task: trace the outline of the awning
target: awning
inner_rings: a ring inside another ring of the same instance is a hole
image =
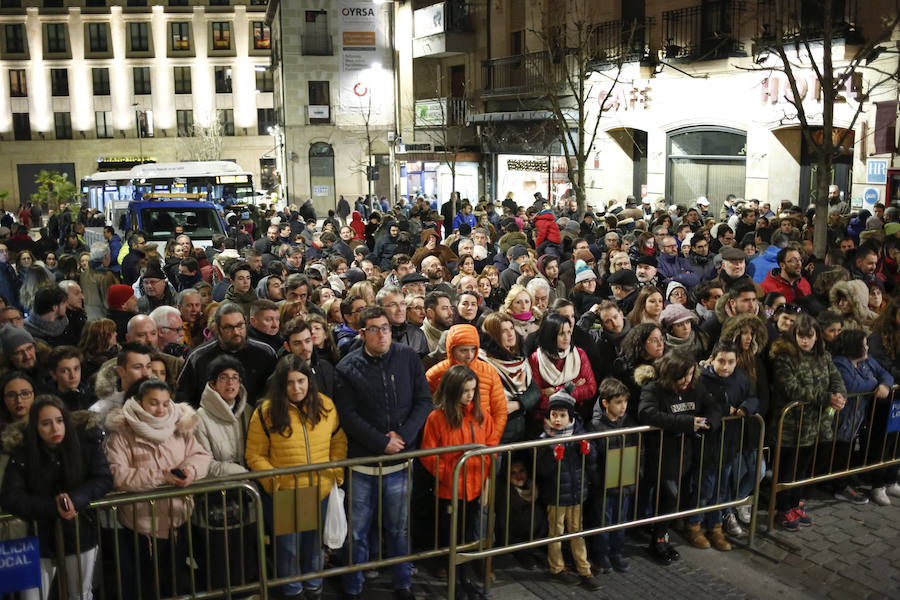
[[[554,118],[553,112],[548,110],[533,110],[531,111],[522,111],[494,112],[470,115],[469,120],[470,123],[477,123],[507,121],[531,121],[548,120]]]

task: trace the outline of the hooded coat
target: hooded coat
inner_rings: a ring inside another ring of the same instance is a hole
[[[458,445],[471,444],[491,445],[493,421],[483,413],[480,424],[474,417],[474,403],[469,403],[463,410],[463,418],[459,427],[451,428],[447,422],[444,412],[440,409],[433,410],[426,421],[423,434],[422,449],[439,448]],[[439,460],[435,455],[421,457],[422,464],[436,478],[439,498],[450,500],[452,496],[453,471],[463,452],[455,452],[441,455]],[[480,459],[468,461],[459,474],[460,500],[469,501],[476,499],[481,495],[484,482],[490,472],[490,457],[485,457],[484,462]]]
[[[129,422],[123,408],[112,409],[106,420],[106,428],[111,434],[106,450],[115,486],[118,491],[136,492],[150,490],[167,484],[165,475],[176,468],[193,473],[195,481],[207,475],[211,457],[197,439],[194,432],[199,418],[192,408],[184,404],[173,404],[171,409],[180,411],[173,434],[164,441],[157,443],[140,435]],[[139,503],[121,507],[118,513],[120,523],[142,535],[166,539],[170,530],[180,527],[189,518],[193,504],[191,497],[177,497],[155,506],[155,517],[149,503]]]
[[[365,223],[360,212],[358,211],[353,211],[349,225],[354,232],[354,238],[361,241],[365,241]]]
[[[550,209],[545,209],[535,215],[534,222],[537,232],[535,246],[538,247],[545,241],[558,244],[561,244],[562,240],[560,231],[557,225],[555,216]]]
[[[446,346],[447,358],[427,370],[426,376],[432,395],[437,391],[441,378],[451,366],[462,363],[453,358],[453,348],[460,346],[474,346],[476,350],[475,358],[467,366],[475,372],[479,380],[479,392],[482,411],[485,417],[493,422],[488,445],[497,445],[503,435],[507,420],[506,396],[499,374],[493,366],[477,357],[480,346],[480,339],[477,328],[470,325],[456,325],[449,330],[446,337]]]
[[[97,545],[97,516],[95,511],[89,508],[90,502],[101,498],[112,489],[113,481],[103,448],[104,435],[95,414],[85,411],[72,412],[70,421],[78,436],[83,468],[83,480],[76,489],[63,489],[60,458],[51,452],[49,461],[43,467],[51,471],[48,477],[60,483],[56,493],[67,492],[78,514],[72,521],[59,519],[55,496],[36,494],[28,485],[28,471],[39,466],[27,464],[24,445],[27,421],[14,423],[3,430],[2,440],[3,452],[11,455],[0,488],[0,508],[29,522],[29,533],[38,536],[40,543],[40,552],[42,559],[55,557],[56,541],[56,521],[60,520],[65,553],[69,555],[85,551]],[[80,539],[76,537],[76,520],[78,524]],[[81,546],[76,547],[76,538]]]
[[[200,400],[200,407],[197,412],[198,419],[195,434],[199,442],[211,457],[208,473],[208,477],[217,477],[246,472],[244,457],[246,433],[249,425],[251,409],[247,405],[247,393],[242,384],[233,408],[228,405],[221,396],[207,383]]]
[[[774,342],[770,350],[772,369],[772,403],[768,430],[771,438],[777,435],[778,423],[784,408],[795,400],[806,404],[801,423],[801,410],[797,408],[788,411],[783,420],[782,439],[783,446],[810,446],[819,441],[832,441],[833,414],[828,409],[831,405],[831,393],[846,394],[846,388],[839,372],[832,361],[831,357],[826,351],[821,359],[817,359],[810,353],[802,351],[788,339],[781,338]]]
[[[841,281],[834,284],[829,291],[829,300],[831,305],[828,309],[843,315],[838,305],[841,294],[849,299],[852,305],[852,315],[844,315],[844,326],[849,329],[863,329],[867,334],[871,332],[871,328],[878,315],[868,308],[868,288],[864,282],[857,280]]]
[[[440,243],[440,235],[433,229],[427,228],[422,230],[420,237],[420,246],[416,249],[411,258],[412,262],[417,268],[421,266],[421,262],[428,256],[437,256],[444,266],[459,261],[458,256],[447,246]],[[435,238],[437,243],[434,249],[428,249],[426,245],[431,237]]]

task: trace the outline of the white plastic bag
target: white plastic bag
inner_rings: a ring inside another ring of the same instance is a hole
[[[342,547],[348,532],[347,521],[344,506],[344,492],[334,480],[327,504],[323,535],[324,544],[331,549],[338,549]]]

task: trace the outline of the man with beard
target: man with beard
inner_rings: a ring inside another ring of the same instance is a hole
[[[66,315],[68,294],[56,286],[39,288],[35,295],[32,310],[27,317],[24,324],[25,328],[34,338],[42,341],[52,348],[61,345],[74,345],[78,340],[68,336],[72,333],[67,334],[68,320]]]
[[[289,353],[299,356],[308,362],[315,375],[319,387],[319,391],[332,398],[334,391],[334,367],[326,360],[320,360],[315,348],[309,323],[302,319],[296,318],[289,322],[285,331],[283,347]]]
[[[444,281],[443,276],[444,272],[444,268],[437,256],[428,256],[422,260],[421,267],[421,271],[428,279],[428,285],[425,287],[427,292],[439,291],[447,294],[450,299],[455,295],[455,291],[451,285]]]
[[[725,246],[722,250],[720,254],[722,260],[718,278],[723,281],[726,290],[730,289],[740,282],[752,280],[746,272],[746,256],[742,250],[729,246]]]
[[[607,279],[612,295],[614,301],[624,314],[629,313],[633,308],[636,301],[639,289],[639,281],[633,272],[629,270],[624,269],[615,272]]]
[[[776,257],[778,267],[771,270],[763,281],[761,285],[764,292],[779,292],[784,295],[786,302],[792,303],[812,293],[810,283],[802,276],[802,259],[799,251],[789,247],[780,250]]]
[[[658,267],[658,263],[656,257],[652,256],[643,256],[637,260],[635,268],[635,273],[640,287],[644,287],[649,285],[658,286],[659,282]]]
[[[428,346],[429,352],[433,352],[438,347],[442,333],[450,328],[453,321],[453,317],[451,301],[449,295],[440,291],[433,291],[426,294],[424,303],[426,316],[422,326],[422,330],[425,335]]]
[[[248,338],[245,316],[240,306],[231,302],[225,302],[217,310],[214,317],[213,338],[198,347],[189,354],[178,381],[176,396],[176,402],[185,402],[196,408],[199,404],[209,363],[216,357],[224,353],[232,355],[244,365],[248,377],[244,383],[248,393],[248,402],[255,403],[263,394],[266,380],[273,372],[276,360],[274,351],[267,344]]]

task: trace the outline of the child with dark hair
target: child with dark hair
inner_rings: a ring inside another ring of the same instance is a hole
[[[709,394],[697,374],[697,367],[692,358],[676,353],[669,353],[655,361],[652,373],[644,373],[638,382],[642,387],[639,409],[640,423],[662,429],[662,444],[652,441],[647,444],[647,464],[650,471],[644,479],[653,482],[659,481],[655,514],[662,515],[676,512],[683,487],[682,482],[691,471],[695,445],[700,445],[698,434],[718,428],[721,415],[717,403]],[[661,521],[653,525],[653,534],[649,549],[651,554],[660,564],[667,565],[681,557],[669,542],[667,522]]]
[[[494,423],[482,413],[479,395],[479,379],[475,372],[466,365],[458,364],[450,367],[442,377],[434,398],[436,407],[430,414],[425,424],[421,448],[425,449],[467,444],[489,444]],[[458,510],[464,514],[466,522],[460,530],[463,536],[459,543],[468,542],[478,539],[476,528],[476,518],[480,512],[480,500],[482,489],[490,467],[490,457],[479,458],[468,462],[460,471]],[[455,452],[438,456],[426,456],[421,459],[423,465],[436,479],[439,502],[439,542],[442,547],[449,543],[449,523],[452,505],[453,472],[462,452]],[[469,600],[484,598],[483,590],[478,587],[470,562],[457,568],[459,581]]]
[[[596,448],[587,439],[580,442],[566,442],[564,438],[580,434],[584,431],[576,410],[576,400],[571,393],[576,387],[570,382],[566,388],[553,393],[548,400],[547,411],[542,438],[560,438],[559,444],[543,446],[538,449],[537,464],[540,494],[541,498],[547,506],[550,537],[582,531],[582,507],[590,492],[589,476],[594,469],[596,460]],[[570,540],[570,548],[579,575],[566,570],[562,555],[561,541],[548,545],[548,557],[551,576],[559,581],[573,585],[581,584],[593,591],[600,589],[600,583],[592,574],[584,539],[580,537]]]
[[[638,468],[637,451],[639,436],[634,434],[628,435],[622,434],[594,440],[598,454],[598,482],[601,488],[595,491],[593,505],[595,509],[594,526],[607,526],[625,522],[631,508]],[[629,388],[616,378],[608,377],[601,382],[598,390],[599,399],[595,405],[591,425],[593,430],[599,432],[612,431],[637,426],[637,422],[626,413],[630,392]],[[607,533],[601,533],[593,538],[593,561],[605,575],[613,569],[623,573],[628,571],[628,562],[624,557],[624,528]],[[630,451],[634,453],[633,462],[627,458]]]
[[[738,476],[734,468],[740,456],[742,439],[752,448],[756,444],[745,435],[742,437],[742,420],[722,421],[722,428],[712,428],[707,433],[702,462],[700,466],[698,507],[703,507],[732,500],[736,486],[732,478]],[[734,343],[720,340],[714,348],[708,361],[701,363],[701,378],[712,398],[719,402],[718,409],[722,416],[735,415],[743,417],[755,414],[758,410],[759,402],[752,390],[746,374],[737,367],[738,349]],[[720,550],[730,550],[731,546],[723,534],[723,510],[714,510],[701,515],[693,515],[687,518],[689,525],[688,538],[691,544],[698,548],[707,548],[711,545]],[[729,534],[738,536],[744,533],[733,514],[728,513],[724,519]],[[738,463],[737,469],[745,468],[742,463]]]

